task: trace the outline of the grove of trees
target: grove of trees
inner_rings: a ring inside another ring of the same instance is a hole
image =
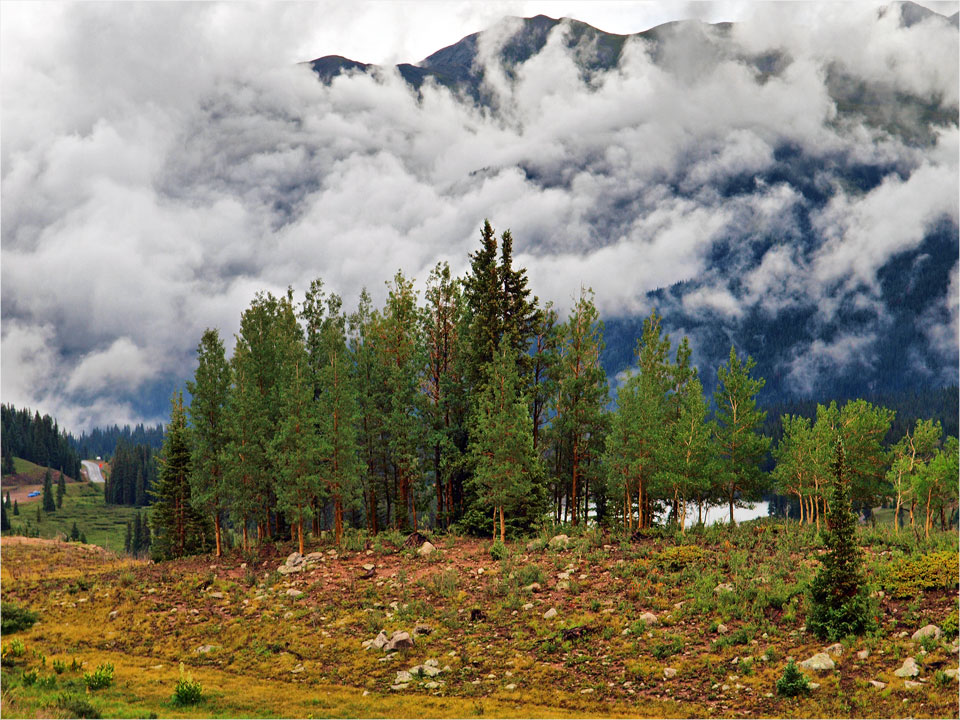
[[[151,550],[156,558],[223,548],[226,527],[244,547],[267,538],[304,539],[329,527],[339,542],[348,526],[408,531],[430,526],[499,537],[532,531],[549,522],[620,524],[631,533],[661,521],[683,524],[712,505],[733,508],[773,490],[798,498],[803,523],[825,523],[837,438],[845,447],[844,482],[855,507],[888,501],[908,510],[910,521],[928,533],[936,521],[946,525],[957,508],[957,440],[943,438],[939,425],[922,420],[890,448],[886,440],[895,413],[863,400],[817,405],[815,417],[785,414],[772,473],[763,470],[772,448],[756,398],[765,381],[753,375],[754,363],[731,347],[711,400],[704,393],[687,338],[673,344],[655,310],[645,319],[632,373],[609,379],[602,368],[603,328],[591,290],[581,288],[566,319],[532,295],[524,268],[515,268],[510,231],[497,236],[487,221],[465,277],[454,277],[446,264],[438,264],[428,277],[422,301],[412,280],[399,272],[388,282],[385,304],[377,308],[364,290],[353,313],[317,279],[297,304],[292,289],[280,297],[260,292],[243,313],[230,358],[217,329],[207,329],[200,341],[189,409],[176,395],[153,490]],[[138,480],[134,482],[134,503],[140,499]]]

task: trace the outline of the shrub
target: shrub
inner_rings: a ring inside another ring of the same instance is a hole
[[[519,584],[524,587],[536,583],[545,583],[545,577],[541,568],[535,564],[528,564],[516,570],[516,577]]]
[[[28,671],[24,670],[22,673],[22,681],[25,686],[32,686],[36,681],[38,677],[37,669]]]
[[[4,664],[8,664],[14,662],[25,654],[25,644],[19,639],[15,638],[3,646],[2,655],[2,660]]]
[[[34,625],[38,618],[37,614],[10,601],[7,601],[0,604],[0,632],[4,635],[17,632],[28,629]]]
[[[95,690],[108,687],[112,684],[113,680],[114,669],[113,664],[99,664],[93,673],[84,673],[83,679],[88,689]]]
[[[794,661],[791,660],[787,665],[782,676],[777,680],[776,685],[777,693],[782,696],[791,697],[808,694],[810,690],[807,679],[798,669]]]
[[[500,561],[504,559],[508,556],[509,552],[506,546],[498,540],[490,547],[490,555],[494,561]]]
[[[101,717],[99,712],[95,706],[93,706],[85,696],[77,694],[70,694],[62,693],[57,698],[56,703],[56,707],[62,711],[67,717],[76,718],[86,718],[95,719]]]
[[[706,554],[702,548],[696,545],[679,545],[681,546],[669,547],[660,552],[655,558],[656,563],[663,569],[677,570],[681,570],[689,564],[696,562],[704,558]]]
[[[185,706],[198,704],[202,699],[202,686],[198,681],[194,681],[189,674],[185,674],[182,662],[180,665],[180,676],[176,684],[172,699],[173,703],[178,706]]]
[[[958,622],[960,622],[960,616],[958,616],[958,610],[954,609],[944,620],[941,625],[942,632],[949,638],[955,638],[958,633]]]
[[[42,689],[48,690],[53,689],[56,685],[56,677],[52,675],[40,677],[37,684]]]
[[[910,559],[902,560],[887,570],[884,585],[892,595],[899,597],[913,597],[922,590],[947,589],[956,589],[958,584],[958,570],[956,552],[937,552]]]
[[[66,665],[63,661],[55,659],[52,664],[53,669],[56,674],[61,674],[66,670]]]

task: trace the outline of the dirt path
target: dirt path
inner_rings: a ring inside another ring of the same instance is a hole
[[[44,485],[40,484],[34,484],[30,485],[22,485],[6,487],[1,488],[4,500],[8,491],[10,492],[11,502],[16,500],[20,506],[42,499],[42,495],[31,497],[27,497],[30,492],[37,491],[42,491]]]

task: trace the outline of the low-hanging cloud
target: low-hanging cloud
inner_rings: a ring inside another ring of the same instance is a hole
[[[187,378],[193,371],[193,350],[205,326],[219,327],[228,339],[256,290],[303,289],[319,275],[351,305],[364,285],[382,300],[383,282],[401,268],[421,281],[439,259],[463,273],[483,218],[512,231],[535,293],[565,308],[580,285],[593,286],[604,315],[630,315],[649,311],[648,291],[695,279],[698,286],[682,299],[684,311],[738,318],[754,306],[772,315],[785,307],[816,306],[824,313],[854,297],[884,313],[875,275],[893,256],[917,247],[930,224],[947,217],[957,224],[957,126],[940,123],[928,143],[838,109],[829,89],[838,71],[956,111],[957,31],[935,18],[902,28],[892,14],[845,3],[814,14],[785,3],[762,5],[726,37],[712,27],[688,22],[662,30],[659,50],[640,38],[627,41],[619,67],[582,81],[576,60],[590,48],[568,49],[565,24],[552,30],[543,51],[507,75],[496,52],[522,24],[507,20],[481,39],[479,58],[493,107],[479,108],[430,81],[414,93],[395,70],[341,75],[325,86],[281,43],[317,17],[309,6],[151,4],[53,6],[50,31],[42,34],[22,18],[3,33],[2,399],[56,414],[67,428],[147,420],[137,394],[159,378]],[[786,374],[804,391],[841,352],[866,353],[877,328],[864,328],[857,334],[795,350]],[[783,146],[813,160],[809,185],[832,199],[817,208],[789,180],[774,173]],[[866,193],[850,186],[840,170],[852,163],[883,165],[886,179]],[[931,313],[931,345],[956,353],[956,312]],[[763,74],[745,58],[773,52],[784,58],[779,72]],[[812,219],[819,243],[803,247],[799,212]],[[711,258],[719,243],[728,248],[727,270],[717,271]]]

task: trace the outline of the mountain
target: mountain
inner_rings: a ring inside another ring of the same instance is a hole
[[[745,206],[772,187],[796,197],[786,212],[763,227],[738,228],[735,223],[715,236],[700,273],[647,294],[647,304],[658,308],[673,336],[690,335],[706,386],[710,388],[731,344],[752,355],[767,383],[763,393],[767,401],[893,392],[957,383],[956,298],[958,239],[956,211],[930,211],[907,233],[913,236],[860,280],[830,275],[830,257],[854,254],[874,255],[868,230],[885,233],[883,222],[868,229],[843,215],[843,209],[876,205],[917,179],[924,163],[909,164],[881,152],[855,152],[847,148],[822,148],[780,138],[763,167],[735,170],[715,179],[708,190],[719,198],[716,207]],[[462,102],[509,121],[511,90],[552,40],[574,59],[580,82],[591,90],[623,71],[627,47],[641,47],[652,65],[679,83],[695,83],[722,62],[748,68],[758,86],[783,81],[798,70],[788,47],[747,48],[732,23],[671,22],[631,36],[606,33],[581,21],[543,16],[509,19],[489,30],[472,34],[416,63],[394,68],[420,98],[427,83],[450,90]],[[825,123],[841,133],[858,126],[875,137],[871,148],[893,142],[919,157],[933,151],[944,133],[955,132],[959,121],[956,99],[862,68],[839,53],[824,59],[820,68],[830,104]],[[605,312],[607,346],[602,360],[611,374],[629,368],[644,314]],[[624,194],[593,219],[594,243],[599,248],[645,217],[634,196]],[[874,22],[895,18],[900,29],[915,31],[957,26],[957,14],[948,18],[914,3],[900,2],[881,7]],[[550,170],[532,163],[518,163],[527,181],[545,189],[570,187],[570,180],[594,158],[576,158],[585,165]],[[330,55],[309,63],[323,82],[331,84],[340,74],[369,73],[381,78],[389,70]],[[693,201],[703,197],[704,186],[691,177],[693,172],[680,162],[672,174],[658,179],[674,197]],[[553,250],[540,238],[517,238],[518,248],[534,255]],[[793,270],[757,291],[759,280],[779,263]],[[862,236],[859,248],[840,248],[845,236]],[[861,225],[873,221],[864,213]]]

